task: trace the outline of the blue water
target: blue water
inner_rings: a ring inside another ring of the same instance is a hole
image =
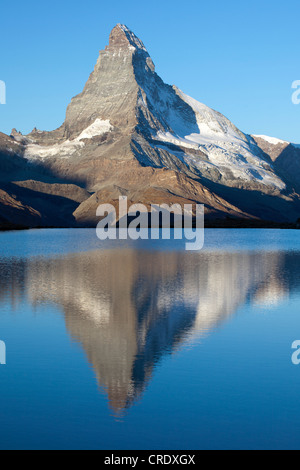
[[[292,342],[300,338],[300,231],[262,230],[206,230],[204,251],[186,252],[182,241],[99,242],[93,230],[38,230],[0,233],[0,340],[6,341],[7,365],[0,365],[1,405],[0,449],[265,449],[300,449],[300,408],[299,403],[300,367],[292,364]]]

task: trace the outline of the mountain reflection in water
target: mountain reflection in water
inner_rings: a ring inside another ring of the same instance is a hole
[[[242,305],[248,302],[268,305],[279,301],[300,284],[299,278],[300,254],[284,252],[204,252],[200,253],[174,252],[151,252],[122,249],[111,251],[99,251],[69,255],[59,258],[0,261],[0,302],[9,300],[13,305],[25,298],[35,305],[43,303],[53,303],[63,309],[67,329],[72,339],[81,345],[96,374],[99,386],[106,391],[111,407],[117,415],[130,407],[141,395],[152,375],[158,361],[166,354],[172,353],[184,344],[205,335],[233,314]]]

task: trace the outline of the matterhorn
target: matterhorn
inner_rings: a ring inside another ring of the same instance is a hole
[[[65,121],[58,129],[49,132],[36,129],[26,136],[14,129],[10,136],[0,133],[0,227],[92,227],[97,224],[96,209],[100,203],[116,204],[120,196],[126,196],[131,203],[142,203],[148,206],[158,203],[200,203],[205,205],[206,226],[266,226],[295,224],[300,215],[300,147],[294,144],[265,136],[251,136],[241,131],[223,115],[192,98],[176,87],[164,83],[155,70],[155,66],[142,41],[126,26],[119,24],[110,32],[109,45],[101,51],[95,67],[82,92],[72,99],[66,111]]]

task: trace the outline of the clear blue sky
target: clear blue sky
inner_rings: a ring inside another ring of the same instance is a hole
[[[0,80],[5,80],[7,87],[7,105],[0,105],[0,131],[9,133],[14,126],[26,134],[35,126],[40,129],[51,130],[63,123],[66,107],[72,97],[81,91],[97,59],[99,50],[107,44],[110,31],[118,22],[126,24],[143,40],[156,66],[157,73],[167,82],[176,85],[188,94],[226,115],[244,132],[268,135],[299,143],[300,106],[293,105],[291,99],[291,83],[300,79],[299,54],[299,21],[300,5],[299,0],[271,1],[267,0],[244,2],[233,0],[222,1],[176,0],[128,1],[74,0],[43,2],[34,0],[10,2],[3,0],[0,7],[1,17],[1,49]]]

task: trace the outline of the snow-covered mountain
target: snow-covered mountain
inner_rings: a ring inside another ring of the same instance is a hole
[[[119,24],[111,31],[108,47],[101,51],[95,67],[82,92],[71,100],[64,123],[56,131],[46,132],[35,129],[26,137],[13,129],[11,136],[0,135],[0,167],[1,173],[0,216],[12,221],[31,210],[31,215],[38,225],[57,225],[55,214],[33,201],[37,191],[44,196],[45,206],[55,207],[56,198],[62,197],[61,218],[68,225],[93,225],[97,222],[95,213],[100,201],[109,202],[116,200],[120,194],[126,194],[130,201],[148,204],[160,202],[199,202],[205,204],[207,220],[222,221],[230,219],[249,221],[296,222],[300,213],[299,183],[300,169],[300,147],[286,142],[262,136],[251,136],[243,133],[223,115],[190,97],[176,87],[165,84],[155,71],[155,67],[143,43],[126,26]],[[65,193],[70,187],[70,200],[60,195],[60,188]],[[85,198],[80,190],[85,190]]]

